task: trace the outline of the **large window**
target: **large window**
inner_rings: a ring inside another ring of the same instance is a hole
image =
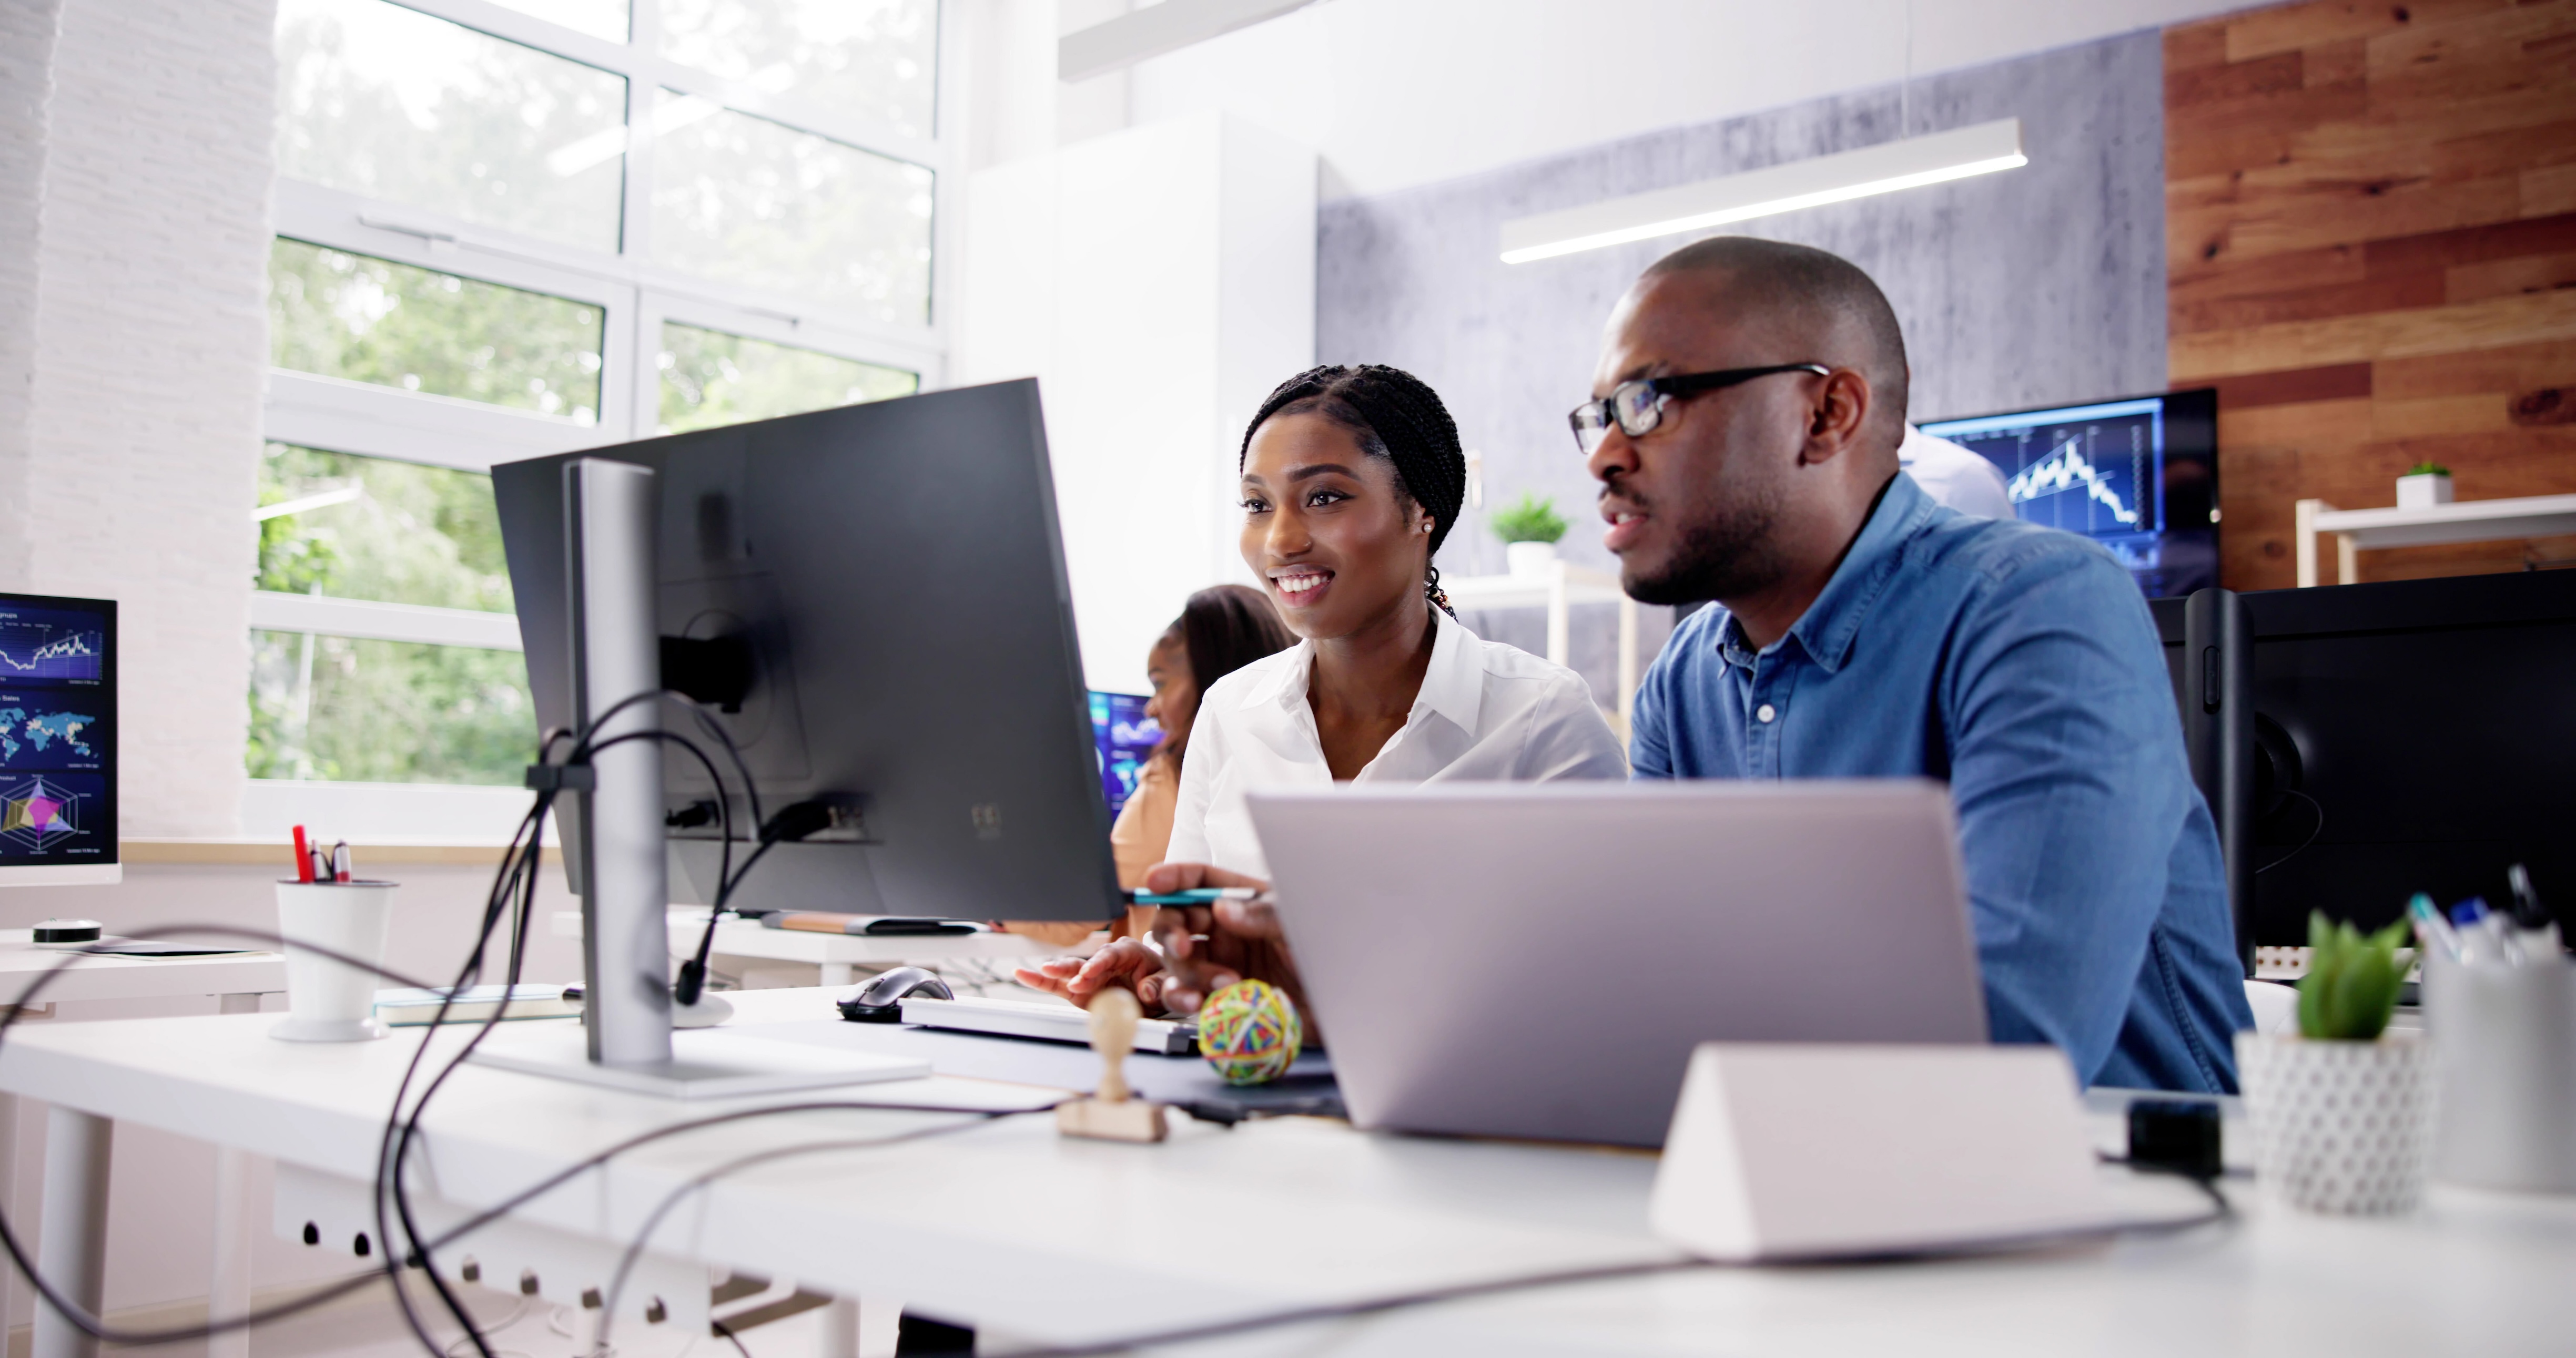
[[[939,247],[945,227],[938,3],[928,0],[280,0],[277,235],[269,261],[272,362],[260,496],[248,763],[255,800],[328,781],[411,784],[419,797],[499,795],[517,783],[536,736],[487,469],[507,460],[907,394],[940,380]]]

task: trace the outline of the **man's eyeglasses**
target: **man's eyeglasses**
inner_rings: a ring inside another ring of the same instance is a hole
[[[1591,401],[1577,407],[1568,418],[1582,453],[1587,457],[1601,444],[1614,420],[1621,431],[1631,439],[1641,437],[1658,427],[1667,403],[1766,376],[1795,371],[1827,376],[1831,370],[1818,363],[1808,362],[1736,369],[1634,380],[1620,384],[1607,398]]]

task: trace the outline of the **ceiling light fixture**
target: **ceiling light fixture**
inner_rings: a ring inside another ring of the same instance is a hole
[[[2026,165],[2017,117],[1994,121],[1563,210],[1505,221],[1501,229],[1501,260],[1518,264],[1985,174]]]

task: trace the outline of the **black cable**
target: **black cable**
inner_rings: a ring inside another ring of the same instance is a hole
[[[995,1358],[1088,1358],[1230,1336],[1291,1325],[1361,1317],[1421,1306],[1522,1290],[1736,1266],[1715,1261],[1686,1259],[1593,1267],[1489,1279],[1353,1301],[1292,1308],[1082,1344],[1017,1350]],[[2050,1244],[2133,1235],[2175,1234],[2233,1220],[2233,1206],[2214,1185],[2190,1175],[2177,1175],[2195,1182],[2216,1204],[2209,1212],[2168,1221],[2137,1222],[2007,1238],[1967,1245],[1813,1257],[1778,1261],[1759,1261],[1760,1266],[1810,1267],[1894,1264],[2011,1253]]]
[[[748,1350],[737,1333],[720,1321],[710,1320],[711,1328],[715,1334],[729,1341],[733,1346],[739,1358],[752,1358]]]
[[[387,1244],[385,1270],[397,1279],[406,1258],[419,1261],[443,1307],[474,1342],[480,1358],[497,1358],[476,1332],[470,1313],[434,1266],[433,1245],[424,1242],[410,1205],[404,1171],[428,1103],[507,1013],[507,992],[463,1046],[429,1083],[406,1117],[402,1107],[429,1049],[428,1041],[416,1048],[397,1089],[384,1140],[380,1146],[376,1202],[378,1238]],[[543,824],[554,793],[543,790],[511,841],[498,870],[476,946],[431,1020],[431,1031],[444,1024],[455,997],[479,980],[492,931],[519,875],[527,875],[532,902],[534,877],[541,872]],[[612,705],[577,736],[565,763],[585,763],[603,750],[634,740],[668,742],[696,757],[718,789],[729,853],[731,830],[729,801],[712,759],[684,737],[657,728],[623,734],[592,744],[601,725],[628,706],[656,695],[640,693]],[[399,1309],[426,1349],[444,1352],[419,1318],[407,1294],[398,1294]],[[525,936],[534,911],[521,909],[511,949],[513,959],[524,956]],[[386,1215],[387,1205],[403,1227],[403,1246],[397,1250]],[[529,845],[524,858],[518,849],[523,836]]]
[[[110,1326],[75,1303],[42,1277],[4,1213],[0,1211],[0,1247],[42,1300],[92,1338],[124,1346],[143,1346],[201,1339],[299,1314],[373,1285],[381,1276],[410,1264],[410,1256],[398,1249],[387,1249],[388,1268],[369,1270],[292,1301],[236,1316],[169,1330],[130,1330]],[[943,1104],[914,1104],[840,1099],[734,1110],[664,1126],[629,1137],[583,1158],[510,1195],[426,1242],[434,1249],[446,1247],[528,1203],[633,1150],[675,1136],[750,1119],[814,1112],[899,1112],[984,1115],[994,1111]],[[219,923],[171,922],[143,927],[142,936],[192,934],[231,938],[278,947],[287,942],[280,933]],[[59,974],[79,964],[86,954],[69,953],[32,981],[0,1014],[0,1044],[24,1006],[32,1006]],[[326,959],[368,971],[404,987],[431,988],[423,979],[331,949],[298,941],[294,946]]]
[[[2295,789],[2282,789],[2285,795],[2296,797],[2308,804],[2315,816],[2315,824],[2306,839],[2287,853],[2269,863],[2259,865],[2254,869],[2258,875],[2272,870],[2290,861],[2315,843],[2321,834],[2325,821],[2325,813],[2321,805],[2312,796]]]
[[[634,1267],[666,1216],[679,1204],[714,1181],[752,1167],[782,1159],[837,1150],[865,1150],[929,1139],[972,1130],[1009,1117],[1053,1110],[1055,1103],[1033,1108],[989,1110],[958,1122],[865,1138],[843,1138],[801,1143],[750,1153],[694,1176],[666,1195],[645,1218],[619,1260],[604,1294],[602,1313],[596,1343],[605,1346],[622,1293]]]

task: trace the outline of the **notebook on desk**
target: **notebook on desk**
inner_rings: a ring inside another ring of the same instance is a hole
[[[975,998],[946,999],[907,998],[902,1001],[902,1022],[913,1026],[1089,1045],[1088,1015],[1070,1005]],[[1188,1020],[1144,1019],[1139,1021],[1132,1049],[1153,1054],[1179,1056],[1196,1054],[1196,1025]]]

